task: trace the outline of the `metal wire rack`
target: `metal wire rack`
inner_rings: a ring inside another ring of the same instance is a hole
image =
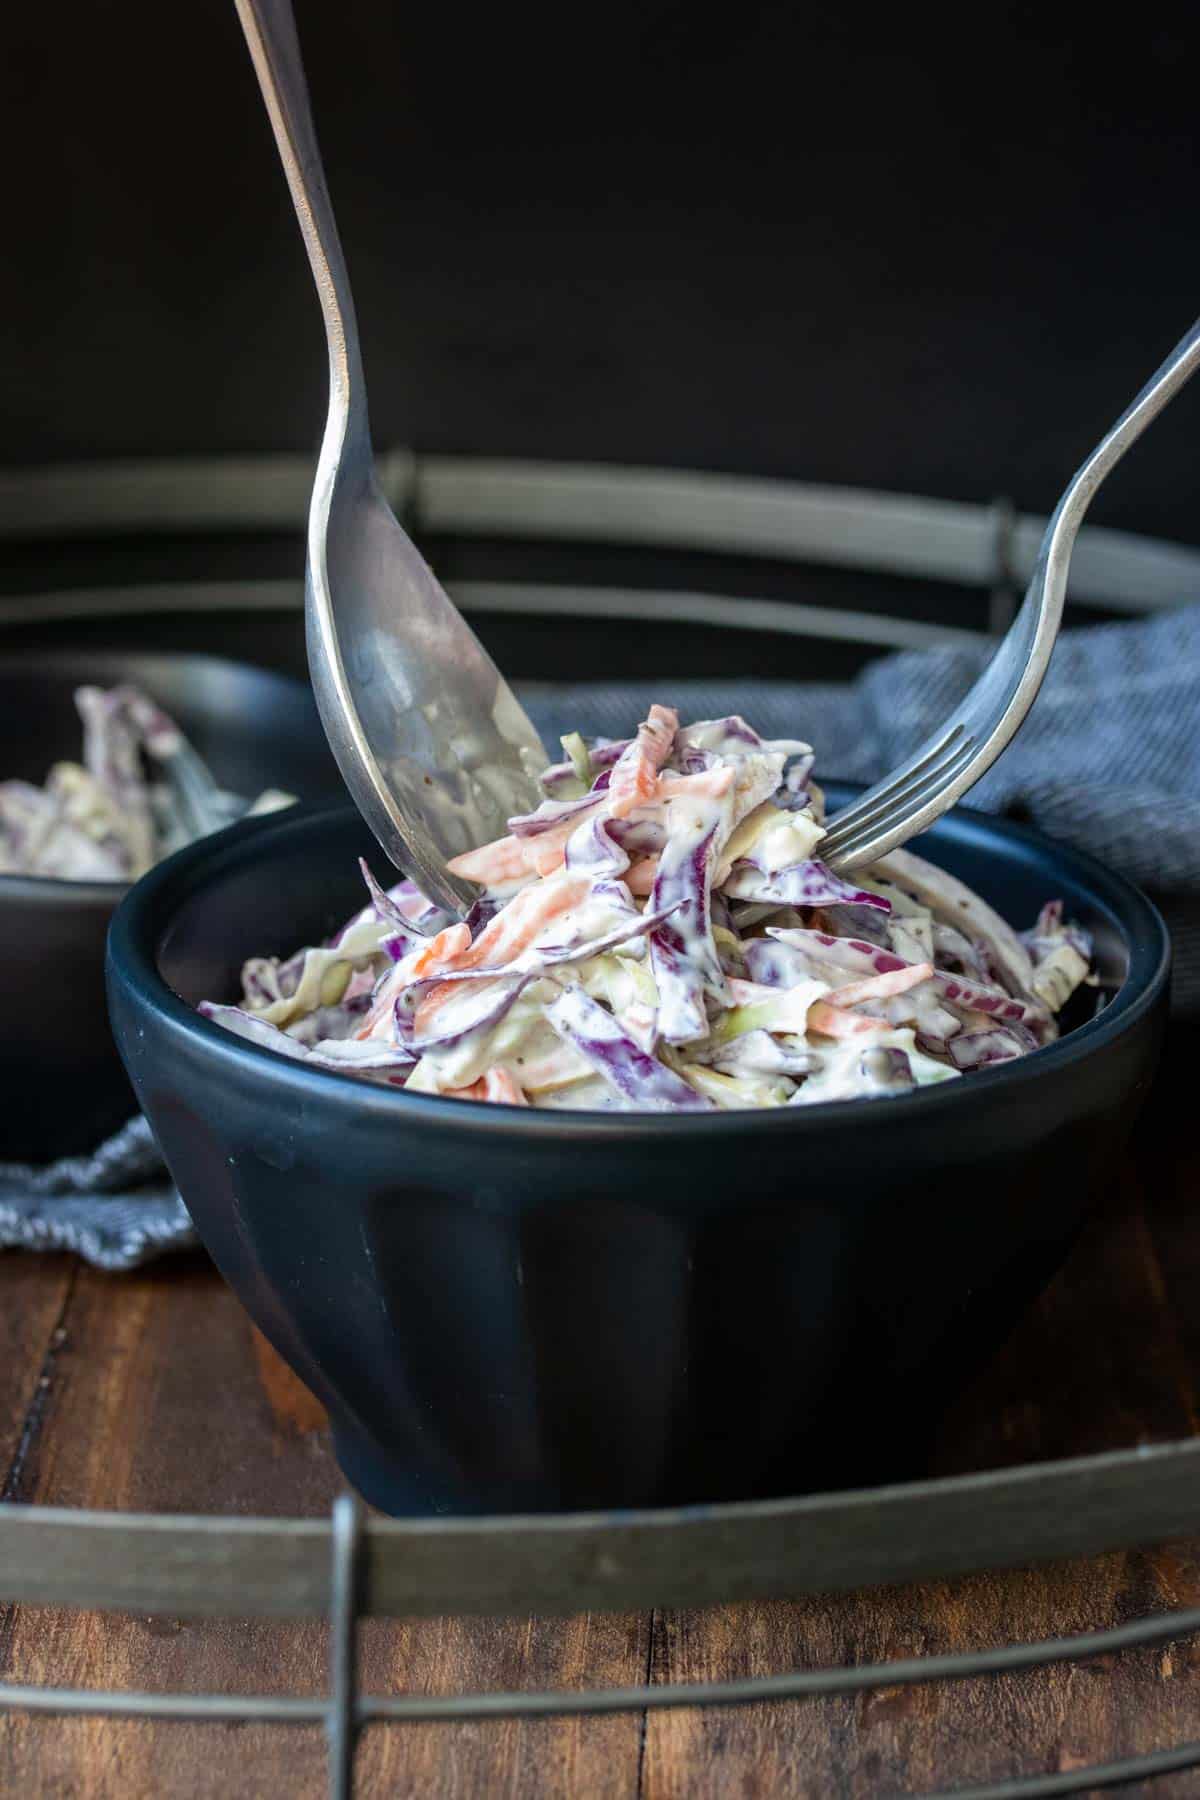
[[[695,1606],[942,1576],[1179,1538],[1195,1530],[1200,1441],[842,1495],[677,1511],[464,1521],[368,1521],[352,1495],[338,1498],[329,1521],[134,1516],[0,1505],[0,1600],[171,1615],[329,1618],[329,1692],[298,1696],[118,1692],[0,1683],[0,1712],[324,1725],[333,1800],[351,1800],[358,1735],[376,1724],[547,1717],[792,1701],[1030,1670],[1170,1641],[1200,1631],[1200,1607],[1158,1615],[1109,1630],[973,1652],[714,1683],[434,1696],[362,1694],[357,1683],[357,1631],[361,1618]],[[906,575],[977,589],[985,604],[959,627],[907,617],[706,593],[655,594],[654,607],[693,621],[896,648],[1005,629],[1043,529],[1003,500],[976,505],[678,471],[482,462],[392,450],[379,465],[391,501],[412,532],[678,547]],[[0,538],[13,542],[300,530],[310,477],[307,458],[271,456],[0,472]],[[278,612],[300,607],[296,581],[258,579],[106,586],[0,597],[0,627],[198,611]],[[1101,612],[1139,613],[1174,604],[1198,588],[1200,550],[1087,526],[1073,566],[1073,594]],[[455,597],[470,611],[641,618],[647,597],[643,590],[476,581],[454,584]],[[1200,1766],[1200,1741],[1123,1760],[953,1791],[972,1800],[1022,1800],[1118,1786]]]
[[[419,543],[428,538],[684,552],[912,579],[931,595],[959,588],[979,593],[981,605],[964,604],[960,616],[921,617],[921,587],[914,586],[902,610],[807,604],[798,579],[783,599],[757,598],[746,591],[663,592],[661,582],[632,588],[580,581],[471,579],[450,582],[455,600],[471,613],[548,613],[563,617],[645,618],[649,591],[657,618],[883,648],[913,648],[1000,633],[1007,627],[1033,566],[1045,522],[1000,497],[981,503],[677,469],[513,461],[430,455],[395,446],[377,459],[378,476],[393,509]],[[0,470],[0,540],[14,546],[80,543],[91,556],[104,543],[269,533],[302,535],[311,477],[310,458],[263,454]],[[152,616],[185,610],[272,612],[298,609],[303,595],[297,579],[183,580],[174,569],[172,579],[124,587],[72,585],[50,593],[10,589],[0,601],[0,626],[102,617],[118,612]],[[1069,600],[1101,614],[1134,615],[1178,604],[1200,586],[1200,549],[1090,524],[1083,527],[1072,563]]]
[[[358,1688],[356,1642],[360,1619],[445,1613],[621,1611],[653,1605],[699,1605],[957,1573],[1182,1536],[1194,1526],[1200,1441],[875,1490],[710,1508],[475,1520],[367,1521],[355,1497],[339,1496],[329,1520],[253,1520],[87,1513],[16,1505],[0,1506],[0,1599],[192,1616],[327,1616],[329,1623],[329,1693],[293,1696],[120,1692],[0,1683],[0,1708],[51,1714],[324,1725],[332,1800],[352,1800],[357,1737],[373,1724],[482,1721],[793,1701],[1030,1670],[1175,1640],[1200,1630],[1200,1608],[1173,1611],[1103,1631],[973,1652],[719,1682],[437,1696],[363,1694]],[[979,1800],[1077,1793],[1200,1767],[1200,1741],[1124,1760],[952,1791]]]

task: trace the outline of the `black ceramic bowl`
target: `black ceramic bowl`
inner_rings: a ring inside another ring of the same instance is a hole
[[[0,1160],[43,1160],[89,1148],[134,1113],[134,1100],[112,1041],[104,998],[104,940],[112,914],[126,890],[125,884],[76,882],[0,874]],[[307,688],[293,680],[250,667],[195,655],[47,654],[24,651],[0,657],[0,779],[18,777],[41,784],[54,761],[80,759],[83,733],[72,696],[81,683],[135,682],[153,696],[180,724],[225,787],[252,796],[272,785],[311,799],[333,798],[343,793]]]
[[[1119,988],[1104,1010],[1052,1046],[1012,1064],[896,1099],[694,1117],[540,1112],[417,1096],[323,1073],[249,1045],[195,1014],[192,1002],[232,996],[242,958],[318,940],[361,902],[356,857],[377,854],[355,814],[336,811],[247,823],[182,853],[144,879],[120,908],[109,936],[110,997],[117,1044],[204,1241],[258,1324],[329,1409],[343,1470],[369,1499],[392,1512],[534,1510],[723,1501],[895,1478],[914,1472],[949,1398],[1045,1282],[1071,1242],[1115,1160],[1152,1074],[1163,1018],[1170,952],[1159,915],[1129,884],[1028,831],[963,810],[931,831],[923,849],[1021,923],[1052,895],[1096,933],[1101,970]]]

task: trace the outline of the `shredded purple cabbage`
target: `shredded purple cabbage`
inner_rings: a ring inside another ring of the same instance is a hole
[[[1023,940],[962,883],[905,850],[848,881],[819,856],[824,807],[807,744],[766,740],[737,716],[680,727],[671,709],[657,706],[632,739],[563,739],[567,759],[543,774],[544,802],[512,820],[507,838],[471,853],[460,875],[494,874],[460,926],[405,881],[386,891],[363,865],[368,903],[326,944],[245,964],[241,1006],[205,1008],[218,1023],[282,1054],[416,1091],[539,1106],[688,1112],[890,1098],[1026,1056],[1056,1035],[1055,1015],[1091,969],[1091,941],[1050,901]]]

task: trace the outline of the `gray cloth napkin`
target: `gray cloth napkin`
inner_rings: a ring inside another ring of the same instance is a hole
[[[1091,852],[1151,892],[1167,917],[1177,953],[1173,1000],[1177,1014],[1200,1015],[1200,604],[1140,622],[1081,629],[1061,639],[1042,693],[1016,740],[970,796],[970,804],[1027,818],[1058,839]],[[625,736],[653,700],[669,701],[689,720],[741,712],[767,736],[802,736],[818,750],[818,775],[870,781],[887,772],[944,719],[989,659],[990,645],[905,653],[874,663],[851,685],[746,680],[681,682],[670,677],[613,685],[526,686],[521,694],[548,747],[565,731]],[[145,1122],[138,1119],[95,1154],[38,1171],[0,1166],[0,1245],[72,1249],[104,1269],[123,1269],[195,1240],[189,1219],[160,1162]]]
[[[127,1270],[169,1249],[182,1248],[198,1241],[186,1209],[168,1176],[146,1119],[137,1117],[91,1155],[68,1158],[40,1170],[20,1165],[0,1165],[0,1247],[74,1251],[96,1267],[108,1270]]]

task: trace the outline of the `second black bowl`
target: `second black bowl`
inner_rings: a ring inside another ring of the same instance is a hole
[[[0,1145],[0,1160],[43,1161],[89,1149],[135,1113],[134,1099],[112,1041],[104,995],[104,942],[111,916],[126,890],[125,884],[0,875]],[[83,730],[72,698],[78,685],[135,683],[175,718],[223,786],[251,798],[272,785],[311,801],[343,794],[308,688],[293,679],[240,664],[198,655],[23,651],[0,657],[0,777],[42,782],[56,760],[80,760]]]
[[[936,826],[922,848],[1019,923],[1053,895],[1095,933],[1100,970],[1117,990],[1102,1013],[1029,1058],[893,1099],[691,1117],[538,1111],[419,1096],[323,1073],[248,1044],[195,1013],[199,999],[233,997],[242,959],[319,940],[361,902],[357,856],[379,857],[358,817],[346,811],[252,821],[182,853],[144,879],[120,908],[109,939],[110,994],[117,1044],[203,1240],[259,1325],[329,1409],[342,1468],[370,1500],[391,1511],[498,1511],[712,1502],[879,1481],[914,1473],[945,1406],[1058,1265],[1115,1162],[1153,1069],[1165,1007],[1169,955],[1163,924],[1147,900],[1094,862],[1009,824],[963,810]]]

